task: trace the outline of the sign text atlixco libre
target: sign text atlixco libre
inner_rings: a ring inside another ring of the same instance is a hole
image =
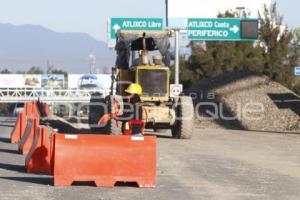
[[[117,31],[117,30],[121,29],[122,30],[139,30],[152,31],[163,30],[163,19],[161,18],[111,18],[110,23],[110,35],[111,39],[115,39],[116,38],[115,35]]]
[[[256,35],[258,32],[258,24],[257,20],[244,20],[237,18],[190,18],[187,25],[188,29],[188,38],[191,40],[216,40],[223,41],[221,40],[238,41],[244,39],[255,39]],[[242,31],[244,31],[246,35],[255,35],[250,38],[242,38]],[[244,27],[241,27],[241,24],[245,24]],[[247,22],[245,23],[241,23],[241,21]]]

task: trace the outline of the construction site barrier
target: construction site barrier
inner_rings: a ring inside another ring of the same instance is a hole
[[[11,133],[10,137],[11,141],[11,143],[15,143],[19,142],[19,141],[21,138],[26,126],[26,116],[24,112],[20,112],[18,115],[18,117],[13,130]]]
[[[31,117],[35,117],[39,118],[40,116],[40,114],[37,106],[37,102],[33,101],[32,102],[28,102],[24,103],[24,107],[22,112],[18,114],[18,118],[17,119],[13,130],[10,135],[11,143],[15,143],[19,142],[22,137],[23,132],[24,133],[26,125],[27,119],[27,118]],[[46,107],[48,105],[43,105],[43,107]]]
[[[137,183],[139,187],[155,187],[156,183],[156,136],[150,136],[141,137],[127,136],[95,135],[76,135],[57,134],[53,135],[54,145],[53,158],[54,156],[54,186],[70,186],[75,181],[91,181],[95,182],[96,186],[112,187],[118,182],[133,182]]]
[[[52,167],[53,161],[51,161],[52,157],[50,156],[52,155],[51,151],[53,150],[51,140],[51,136],[49,132],[49,129],[45,126],[38,126],[36,129],[33,142],[31,147],[25,159],[25,167],[27,172],[32,173],[45,174],[49,175],[53,173]]]
[[[28,117],[40,117],[40,115],[37,103],[36,101],[32,101],[30,102],[26,102],[24,105],[23,112],[25,112],[25,115]]]
[[[10,137],[11,139],[11,143],[15,143],[19,142],[25,129],[26,125],[26,120],[30,110],[31,110],[29,101],[28,103],[27,101],[25,104],[24,102],[24,107],[22,112],[18,114],[18,117],[13,130]]]
[[[37,111],[40,117],[49,117],[51,115],[49,106],[45,103],[43,103],[38,101],[36,102],[37,110]]]
[[[26,102],[24,105],[24,106],[23,110],[25,114],[27,117],[32,116],[33,110],[33,102]]]
[[[33,117],[29,117],[31,118],[27,118],[26,127],[19,142],[18,149],[20,154],[27,154],[29,151],[32,145],[34,137],[36,127],[39,125],[39,118]]]
[[[37,101],[32,101],[31,104],[31,113],[27,116],[40,117],[41,117],[41,114],[39,110],[38,103]]]
[[[49,107],[48,104],[44,103],[43,104],[43,112],[47,118],[48,117],[51,116],[51,112]]]

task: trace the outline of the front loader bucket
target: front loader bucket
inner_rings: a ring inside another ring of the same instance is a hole
[[[155,187],[156,183],[156,137],[152,136],[141,137],[102,135],[75,135],[53,134],[54,144],[54,186],[69,186],[75,181],[94,181],[97,186],[109,187],[113,187],[116,182],[133,182],[137,183],[139,187]]]

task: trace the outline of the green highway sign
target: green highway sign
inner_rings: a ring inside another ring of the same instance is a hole
[[[258,20],[254,19],[227,18],[189,18],[187,23],[188,37],[189,40],[207,40],[228,41],[254,40],[258,39]]]
[[[115,39],[117,30],[121,29],[122,30],[137,30],[154,31],[163,30],[163,19],[161,18],[111,18],[110,21],[110,37],[111,39]]]

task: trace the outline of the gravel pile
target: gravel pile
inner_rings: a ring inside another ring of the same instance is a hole
[[[227,74],[211,79],[204,80],[192,86],[187,92],[193,95],[197,115],[196,119],[198,127],[207,129],[214,128],[220,128],[239,129],[261,131],[284,132],[300,132],[300,98],[290,90],[278,83],[271,81],[268,77],[249,71],[240,71]]]

